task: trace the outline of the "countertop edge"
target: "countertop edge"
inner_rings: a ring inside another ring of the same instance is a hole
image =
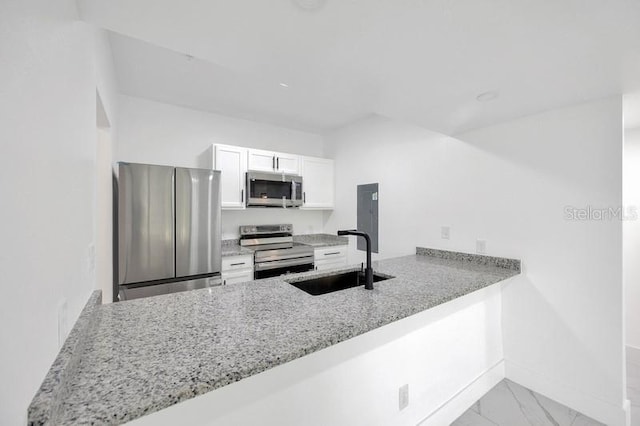
[[[55,424],[59,403],[64,397],[66,391],[67,379],[72,374],[82,352],[82,346],[88,330],[95,319],[94,311],[102,302],[102,290],[94,290],[88,300],[69,334],[28,407],[27,423],[29,426],[36,425]]]
[[[420,247],[416,247],[416,254],[419,255],[427,256],[444,259],[470,262],[483,265],[494,266],[499,268],[512,270],[521,273],[521,260],[517,259],[507,258],[476,254],[437,249]]]

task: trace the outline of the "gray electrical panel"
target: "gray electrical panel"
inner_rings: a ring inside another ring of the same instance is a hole
[[[379,200],[378,183],[358,185],[357,190],[357,230],[368,233],[371,239],[372,252],[378,253],[378,204]],[[366,251],[366,241],[362,238],[358,238],[357,245],[358,250]]]

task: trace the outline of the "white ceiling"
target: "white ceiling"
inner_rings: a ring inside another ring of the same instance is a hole
[[[323,0],[318,10],[306,10],[292,0],[78,0],[84,19],[117,33],[111,39],[121,92],[205,110],[314,131],[324,131],[374,113],[409,121],[443,133],[452,134],[533,113],[596,98],[640,90],[640,0]],[[477,94],[496,89],[500,96],[491,102],[477,102]]]

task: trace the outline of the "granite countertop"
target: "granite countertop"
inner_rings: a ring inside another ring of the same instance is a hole
[[[342,245],[348,245],[349,241],[348,237],[339,236],[331,234],[306,234],[304,235],[294,235],[294,242],[296,242],[312,246],[315,248],[335,246]]]
[[[348,238],[330,234],[307,234],[303,235],[293,235],[294,242],[300,243],[312,246],[316,248],[344,245],[348,245]],[[253,250],[240,246],[238,239],[229,239],[227,240],[222,240],[222,256],[235,256],[239,255],[254,254]]]
[[[226,385],[504,280],[520,273],[520,261],[424,249],[417,249],[419,254],[375,262],[374,271],[394,278],[376,283],[373,292],[358,287],[313,297],[286,282],[304,277],[328,275],[337,271],[312,272],[262,280],[211,289],[204,289],[104,305],[92,310],[90,317],[79,320],[74,327],[83,329],[83,342],[74,346],[75,352],[61,352],[58,358],[74,357],[64,379],[52,387],[51,370],[29,408],[29,424],[120,424]]]
[[[247,255],[251,255],[255,252],[253,250],[240,246],[238,239],[232,239],[228,240],[222,240],[222,248],[221,253],[222,257],[228,256]]]

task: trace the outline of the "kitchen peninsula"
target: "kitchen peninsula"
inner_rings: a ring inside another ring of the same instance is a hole
[[[410,340],[417,340],[437,353],[417,360],[418,364],[435,367],[445,376],[425,378],[435,386],[474,382],[476,369],[487,370],[482,365],[492,366],[502,358],[501,335],[492,333],[500,328],[500,283],[519,274],[521,261],[420,248],[413,255],[374,262],[375,272],[395,278],[377,283],[371,292],[359,287],[313,297],[288,283],[297,279],[332,274],[337,271],[318,271],[130,301],[101,306],[87,306],[29,409],[29,424],[118,424],[137,419],[138,424],[210,424],[255,421],[267,413],[260,406],[260,396],[268,398],[283,391],[291,404],[289,409],[267,401],[280,424],[319,424],[340,419],[348,423],[348,415],[356,415],[358,401],[366,402],[367,412],[357,412],[366,423],[367,416],[383,419],[397,412],[397,385],[392,399],[379,394],[387,389],[388,375],[397,368],[413,368],[414,362],[405,357],[422,353]],[[355,395],[349,389],[331,388],[330,370],[356,362],[371,383],[353,382]],[[400,413],[415,423],[430,409],[429,402],[450,398],[446,385],[439,390],[443,395],[426,395],[420,384],[412,384],[413,401],[424,401],[422,408],[415,403]],[[296,384],[315,379],[330,381],[308,389],[307,393],[345,400],[345,407],[328,412],[316,395],[310,400],[298,391],[299,400],[291,400],[287,388],[296,390]],[[466,353],[474,362],[459,364],[455,361]],[[225,404],[234,392],[245,396]],[[391,363],[379,365],[381,359],[392,359]],[[377,401],[389,399],[390,408]],[[432,336],[420,336],[424,329]],[[355,405],[347,406],[355,396]],[[415,369],[412,374],[423,375]]]

